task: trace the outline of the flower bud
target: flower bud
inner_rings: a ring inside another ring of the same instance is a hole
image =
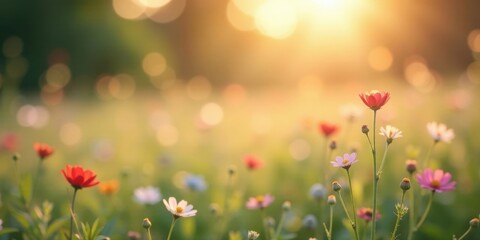
[[[142,228],[148,229],[150,228],[152,224],[151,223],[149,219],[148,218],[144,218],[142,226],[144,227]]]
[[[417,161],[415,160],[406,160],[406,167],[407,173],[408,171],[411,175],[412,174],[416,171],[417,165]]]
[[[331,141],[330,146],[329,144],[329,148],[332,150],[335,150],[337,147],[336,141]]]
[[[403,178],[402,183],[401,181],[400,188],[404,191],[405,191],[409,190],[411,186],[410,181],[410,179],[408,178]]]
[[[335,192],[339,192],[342,188],[342,187],[338,181],[334,181],[332,184],[332,187]]]
[[[20,156],[18,153],[16,153],[12,156],[12,160],[16,162],[17,161],[19,160]]]
[[[306,229],[310,229],[311,230],[316,229],[316,228],[318,224],[317,218],[314,215],[310,214],[306,216],[305,216],[303,220],[303,225]]]
[[[133,231],[128,231],[127,234],[128,239],[131,240],[140,240],[141,238],[141,234],[139,232]]]
[[[330,206],[336,205],[336,199],[335,195],[330,195],[329,194],[328,199],[327,201],[329,205],[332,205]]]
[[[472,228],[478,228],[480,225],[480,219],[478,218],[473,218],[469,223]]]
[[[219,208],[218,204],[214,203],[213,203],[209,205],[209,209],[211,214],[213,215],[217,215],[219,212]]]
[[[236,169],[235,166],[230,166],[228,169],[228,174],[231,176],[235,174],[236,173]]]
[[[369,130],[369,129],[367,125],[363,125],[361,129],[362,133],[367,134],[368,134]]]
[[[248,230],[248,239],[251,240],[256,240],[260,235],[258,232],[250,230],[249,232]]]
[[[290,210],[291,208],[291,203],[289,201],[285,201],[282,206],[282,210],[286,212]]]

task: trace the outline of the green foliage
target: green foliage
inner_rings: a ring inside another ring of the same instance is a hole
[[[97,218],[90,227],[90,223],[81,223],[81,231],[82,233],[80,237],[77,233],[76,237],[80,240],[103,240],[110,239],[107,237],[99,234],[103,228],[99,226],[99,219]]]

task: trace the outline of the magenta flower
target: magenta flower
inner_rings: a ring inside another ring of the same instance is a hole
[[[246,207],[249,209],[262,209],[267,207],[274,201],[274,197],[269,194],[264,194],[266,195],[260,195],[256,197],[250,197],[246,204]]]
[[[419,174],[416,175],[417,180],[421,186],[422,188],[431,190],[434,192],[441,192],[454,190],[456,182],[451,182],[451,174],[440,169],[433,171],[429,168],[428,168],[423,171],[423,173]]]
[[[345,153],[343,157],[339,156],[336,157],[335,161],[331,161],[332,166],[335,167],[341,167],[348,170],[352,164],[353,164],[359,161],[356,158],[356,153],[354,152],[349,154],[347,153]]]

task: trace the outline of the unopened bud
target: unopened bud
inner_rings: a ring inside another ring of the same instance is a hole
[[[472,228],[478,228],[480,224],[480,219],[478,218],[473,218],[469,223]]]
[[[335,150],[337,147],[336,141],[332,141],[329,146],[331,150]]]
[[[330,206],[336,205],[336,199],[335,195],[330,195],[329,194],[328,199],[327,201],[329,205],[332,205]]]
[[[231,176],[235,174],[236,173],[236,169],[235,166],[230,166],[228,169],[228,174]]]
[[[407,173],[408,171],[411,175],[412,174],[416,171],[417,165],[417,161],[415,160],[406,160],[406,167]]]
[[[219,212],[219,208],[218,204],[214,203],[213,203],[209,205],[209,209],[211,214],[213,215],[217,215]]]
[[[13,161],[15,161],[15,162],[19,160],[20,156],[18,153],[15,153],[12,157]]]
[[[405,191],[409,190],[411,186],[410,179],[408,178],[403,178],[402,183],[401,181],[400,188],[404,191]]]
[[[362,133],[367,134],[368,134],[369,130],[368,126],[367,125],[363,125],[361,129],[362,131]]]
[[[152,224],[151,223],[149,219],[147,218],[146,217],[143,221],[143,225],[142,223],[143,228],[148,229],[150,228]]]
[[[332,187],[335,192],[339,192],[342,188],[342,187],[338,181],[334,181],[332,184]]]
[[[285,212],[290,210],[291,208],[291,203],[289,201],[285,201],[282,206],[283,211],[285,211]]]
[[[141,234],[138,232],[132,231],[128,231],[127,236],[129,240],[140,240],[141,238]]]

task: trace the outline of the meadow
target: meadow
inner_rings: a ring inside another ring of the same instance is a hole
[[[403,81],[359,81],[346,84],[321,83],[306,80],[297,84],[252,88],[238,84],[192,90],[185,82],[176,82],[161,90],[138,90],[127,98],[115,98],[115,92],[86,96],[74,94],[54,103],[36,95],[22,96],[13,92],[2,97],[0,132],[2,138],[0,158],[0,214],[1,224],[0,239],[68,239],[70,232],[71,202],[75,192],[74,239],[150,239],[167,239],[173,218],[177,220],[170,239],[256,239],[251,230],[260,233],[259,239],[355,239],[354,231],[345,211],[352,217],[352,198],[355,204],[355,211],[361,208],[372,208],[373,178],[371,140],[375,143],[378,170],[381,159],[385,160],[378,186],[376,239],[407,239],[411,228],[410,211],[405,213],[393,238],[392,234],[397,219],[395,206],[405,192],[404,207],[411,208],[410,192],[414,193],[415,212],[413,218],[416,225],[427,207],[432,190],[421,187],[417,178],[427,167],[447,171],[456,183],[453,190],[436,192],[424,223],[413,234],[413,239],[450,239],[455,235],[458,239],[472,225],[472,230],[463,239],[479,239],[480,233],[476,228],[480,211],[478,202],[480,173],[477,131],[480,122],[478,110],[478,86],[473,82],[442,81],[432,91],[421,91]],[[68,166],[80,166],[95,173],[98,184],[75,185],[62,174]],[[374,89],[388,92],[391,98],[379,109],[373,112],[358,95]],[[177,216],[166,208],[162,200],[171,197],[187,201],[197,212],[191,216]],[[443,123],[455,133],[448,141],[435,140],[427,128],[429,122]],[[359,239],[371,239],[372,212],[369,219],[360,214],[355,218]],[[354,151],[359,162],[335,168],[330,161]],[[399,128],[402,136],[387,144],[387,137],[380,135],[380,128],[389,125]],[[46,144],[54,150],[43,155],[33,146],[37,143]],[[338,192],[332,189],[332,181],[338,181],[346,209],[341,206]],[[406,165],[407,160],[416,160],[416,171],[408,173]],[[400,184],[405,177],[410,179],[410,188],[401,189]],[[367,133],[361,131],[364,124],[370,129]],[[376,111],[376,127],[372,125]],[[333,218],[330,222],[330,208]]]

